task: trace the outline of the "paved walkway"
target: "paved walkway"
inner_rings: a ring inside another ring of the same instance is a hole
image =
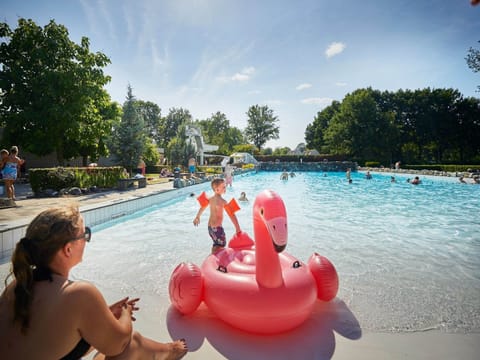
[[[122,191],[113,190],[109,191],[94,193],[86,195],[44,198],[33,198],[33,193],[29,184],[15,184],[16,203],[17,207],[13,207],[0,209],[0,229],[3,229],[18,225],[27,224],[39,213],[45,209],[55,206],[72,202],[77,202],[81,208],[86,206],[90,207],[107,202],[122,200],[141,197],[156,193],[173,189],[173,181],[149,185],[144,188]]]

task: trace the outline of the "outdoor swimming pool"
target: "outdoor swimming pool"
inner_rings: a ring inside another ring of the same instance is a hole
[[[353,173],[353,184],[346,183],[345,173],[300,173],[286,181],[279,180],[280,173],[262,172],[258,174],[251,173],[236,177],[232,188],[228,188],[225,197],[227,201],[245,191],[250,201],[239,205],[243,208],[237,213],[241,227],[253,237],[252,210],[255,194],[265,189],[273,189],[284,199],[288,215],[289,241],[286,250],[304,262],[314,251],[326,256],[336,265],[340,281],[338,296],[355,316],[362,329],[374,331],[403,332],[437,329],[448,332],[480,332],[480,186],[461,184],[454,178],[421,177],[423,184],[415,186],[405,182],[409,175],[396,175],[397,183],[390,183],[390,174],[373,173],[373,180],[366,180],[363,173]],[[211,242],[207,232],[208,209],[203,215],[198,229],[191,224],[199,206],[195,197],[185,196],[121,219],[95,227],[92,240],[87,246],[83,263],[72,271],[73,278],[91,280],[102,289],[115,293],[146,297],[149,308],[153,304],[164,308],[152,311],[164,311],[168,305],[168,284],[171,273],[177,264],[188,260],[199,265],[210,252]],[[205,189],[211,195],[210,184],[191,187],[197,197]],[[228,239],[235,230],[227,216],[224,223]]]

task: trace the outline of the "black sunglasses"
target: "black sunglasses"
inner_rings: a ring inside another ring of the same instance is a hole
[[[85,228],[85,232],[81,235],[78,237],[74,238],[68,241],[73,241],[81,239],[85,239],[86,242],[90,242],[91,236],[91,230],[87,225]]]

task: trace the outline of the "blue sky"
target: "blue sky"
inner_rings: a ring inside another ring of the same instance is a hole
[[[83,35],[90,39],[91,51],[103,51],[113,62],[104,70],[113,78],[107,89],[113,100],[123,103],[129,83],[138,99],[154,102],[160,106],[165,116],[171,107],[182,107],[189,110],[194,119],[204,119],[219,111],[225,113],[231,124],[243,130],[247,123],[246,112],[251,105],[268,105],[279,119],[280,139],[267,142],[270,147],[286,146],[293,148],[303,140],[306,127],[320,110],[358,88],[370,87],[380,90],[418,89],[427,87],[457,89],[465,96],[480,96],[475,90],[480,83],[480,75],[467,67],[465,59],[469,47],[480,49],[480,6],[473,7],[468,0],[290,0],[47,0],[0,0],[0,20],[15,28],[19,17],[30,18],[43,27],[52,19],[68,28],[71,39],[78,44]]]

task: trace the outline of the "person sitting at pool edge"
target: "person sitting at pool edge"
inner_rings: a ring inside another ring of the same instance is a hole
[[[0,297],[0,332],[3,345],[1,355],[3,359],[78,359],[95,348],[99,351],[95,359],[140,359],[153,358],[180,359],[187,353],[187,346],[183,339],[167,344],[148,339],[132,329],[132,323],[135,319],[133,313],[138,310],[137,303],[139,299],[126,297],[109,306],[100,292],[93,284],[83,281],[73,281],[69,279],[70,270],[82,260],[86,243],[91,240],[91,231],[85,224],[77,206],[70,205],[46,210],[37,215],[28,226],[25,236],[17,243],[12,256],[12,270],[5,281],[6,286]],[[13,281],[7,284],[8,278],[13,275]]]

